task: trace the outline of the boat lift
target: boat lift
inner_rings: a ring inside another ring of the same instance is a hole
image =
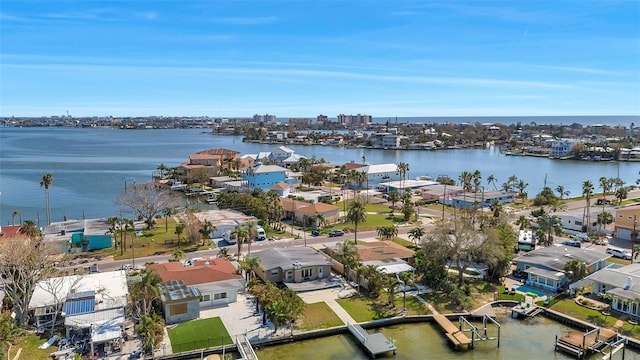
[[[465,317],[461,316],[459,318],[459,327],[460,331],[465,332],[471,332],[471,348],[474,348],[475,341],[480,341],[497,340],[497,347],[501,346],[500,345],[500,333],[501,325],[494,319],[488,315],[484,314],[482,317],[482,327],[476,326],[467,320]],[[489,323],[493,323],[497,328],[497,336],[489,336],[487,331]]]

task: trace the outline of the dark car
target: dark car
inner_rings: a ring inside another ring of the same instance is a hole
[[[314,229],[314,230],[311,231],[311,235],[314,236],[319,236],[319,231]]]
[[[560,243],[563,244],[561,245],[576,247],[581,247],[581,243],[578,241],[564,241]]]
[[[131,353],[130,352],[128,359],[132,360],[135,359],[142,359],[143,355],[143,353],[141,351],[137,350]]]
[[[342,236],[344,235],[344,232],[341,230],[333,230],[329,233],[329,237],[333,237]]]

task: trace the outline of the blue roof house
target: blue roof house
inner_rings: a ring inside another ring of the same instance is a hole
[[[260,189],[267,190],[279,183],[283,182],[287,182],[287,169],[276,165],[263,165],[262,163],[258,163],[248,169],[244,176],[244,177],[247,182],[247,188],[252,189],[258,188]]]

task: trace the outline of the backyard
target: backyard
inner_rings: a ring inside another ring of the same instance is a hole
[[[227,344],[234,344],[222,321],[219,317],[195,320],[182,323],[174,327],[168,327],[167,331],[170,339],[173,352],[180,352],[203,348],[207,348]]]
[[[403,307],[403,301],[402,292],[394,301],[394,306],[390,306],[387,302],[383,300],[384,296],[376,300],[363,296],[355,296],[350,298],[340,299],[336,300],[355,321],[359,322],[363,322],[393,317],[400,314]],[[406,296],[407,315],[426,315],[430,313],[426,306],[420,301],[412,296]]]
[[[305,304],[304,316],[298,320],[296,327],[298,330],[307,331],[334,327],[344,325],[340,319],[325,302],[316,302],[318,303]]]

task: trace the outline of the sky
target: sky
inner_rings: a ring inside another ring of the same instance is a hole
[[[375,117],[398,116],[495,116],[640,115],[640,1],[555,0],[551,1],[470,1],[340,0],[288,1],[196,0],[114,1],[2,0],[0,7],[0,116],[51,116],[68,114],[72,116],[249,116],[268,113],[283,117],[314,117],[320,114],[328,115],[365,113]]]

